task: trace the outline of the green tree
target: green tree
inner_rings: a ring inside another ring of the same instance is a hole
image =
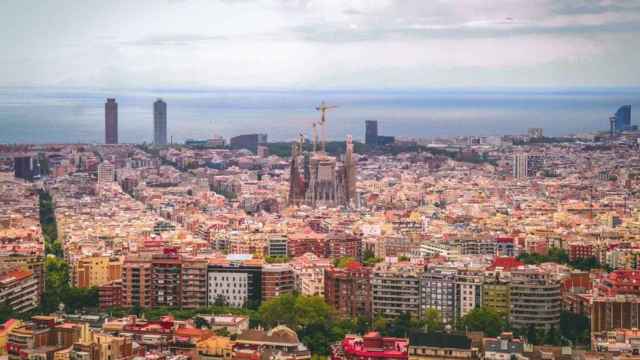
[[[556,345],[556,346],[561,344],[561,340],[558,332],[555,327],[556,326],[551,326],[546,332],[545,334],[543,343],[546,345]]]
[[[423,322],[423,326],[428,332],[435,331],[442,331],[444,328],[444,324],[442,315],[440,311],[434,308],[428,308],[425,312]]]
[[[560,335],[574,344],[581,344],[586,345],[590,343],[590,322],[589,318],[583,315],[578,315],[567,311],[563,311],[560,316]]]
[[[538,332],[535,326],[533,325],[529,325],[526,332],[526,337],[528,342],[535,345],[539,344],[538,336]]]
[[[267,327],[273,327],[279,324],[283,324],[293,328],[295,327],[295,313],[291,310],[295,308],[296,298],[293,294],[285,294],[269,300],[261,304],[258,310],[261,322]]]
[[[18,317],[17,316],[17,314],[10,305],[6,302],[0,304],[0,323],[3,323],[10,319]]]
[[[496,311],[489,308],[479,307],[472,310],[460,319],[458,323],[458,327],[460,330],[473,331],[482,331],[487,335],[493,337],[497,336],[506,329],[507,325],[505,317]]]

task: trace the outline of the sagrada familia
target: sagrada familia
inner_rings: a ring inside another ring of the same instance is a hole
[[[323,103],[316,109],[322,112],[320,124],[323,135],[321,146],[318,151],[317,146],[317,140],[316,123],[313,124],[313,149],[311,153],[303,151],[304,138],[301,136],[299,141],[292,144],[292,153],[290,167],[290,171],[288,205],[293,206],[307,205],[313,207],[352,207],[355,201],[356,191],[356,164],[353,155],[353,143],[351,135],[347,136],[345,157],[341,163],[336,157],[330,156],[326,153],[326,143],[324,133],[325,111],[330,108]]]

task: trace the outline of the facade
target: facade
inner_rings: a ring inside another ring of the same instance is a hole
[[[636,329],[640,328],[640,297],[632,295],[620,295],[616,296],[599,296],[592,299],[590,316],[591,320],[591,334],[619,329]]]
[[[151,294],[153,307],[158,307],[162,306],[169,307],[178,308],[182,307],[182,261],[176,255],[166,251],[163,255],[153,255],[151,270],[152,290]]]
[[[356,259],[360,259],[362,255],[362,239],[358,236],[342,232],[333,233],[327,234],[325,242],[325,251],[324,256],[327,258],[332,258],[351,257]]]
[[[343,163],[339,163],[335,157],[328,156],[324,150],[314,152],[307,161],[300,163],[299,159],[300,151],[295,152],[296,156],[292,158],[291,165],[290,191],[289,204],[302,203],[302,188],[304,188],[304,203],[312,207],[335,207],[339,206],[350,207],[355,205],[356,183],[356,164],[353,153],[354,149],[351,136],[347,136],[346,145],[346,151]],[[303,165],[303,170],[296,169]],[[299,174],[304,174],[303,178]]]
[[[70,347],[80,338],[81,326],[76,324],[64,323],[61,320],[51,316],[33,316],[30,321],[26,322],[21,326],[16,327],[9,332],[6,349],[10,360],[36,359],[53,359],[55,353],[62,350]]]
[[[501,281],[499,277],[485,279],[482,288],[482,306],[503,314],[509,314],[510,310],[510,288],[509,283],[505,281]]]
[[[140,257],[135,257],[129,256],[124,260],[122,274],[122,303],[124,307],[129,307],[138,306],[142,308],[147,308],[152,306],[153,288],[153,280],[151,259]]]
[[[105,104],[105,144],[118,144],[118,104],[114,98],[108,98]]]
[[[247,134],[245,135],[241,135],[230,138],[229,145],[234,149],[246,149],[251,151],[255,154],[257,154],[257,150],[259,145],[263,145],[267,144],[267,134]]]
[[[111,183],[115,181],[115,169],[114,165],[107,161],[104,161],[98,165],[97,174],[98,172],[98,183],[100,184]]]
[[[523,178],[527,178],[528,174],[527,162],[528,154],[525,153],[513,154],[513,177],[518,179]]]
[[[122,263],[120,259],[107,257],[108,256],[92,256],[79,259],[73,264],[72,269],[71,280],[74,287],[85,288],[96,287],[122,279]]]
[[[409,334],[409,360],[435,360],[458,359],[480,359],[479,353],[477,348],[472,347],[472,341],[466,336],[462,335],[448,334],[437,332],[431,333],[413,333]]]
[[[14,158],[14,176],[21,179],[28,180],[33,180],[35,176],[37,176],[39,172],[37,171],[38,169],[35,159],[30,156],[19,156]]]
[[[293,293],[295,287],[294,284],[294,274],[289,264],[265,264],[262,268],[262,301],[266,301],[273,298],[284,294]]]
[[[484,280],[483,271],[480,269],[463,268],[458,270],[456,282],[457,292],[456,296],[457,304],[456,308],[457,312],[456,314],[457,318],[461,318],[474,309],[482,305],[482,285]]]
[[[294,280],[295,290],[302,295],[315,296],[319,296],[324,297],[324,286],[325,270],[331,267],[331,263],[329,259],[325,258],[320,258],[312,253],[307,253],[299,257],[295,258],[289,263],[292,269],[294,276]]]
[[[360,263],[353,261],[344,268],[333,268],[325,270],[325,301],[335,309],[340,315],[353,318],[360,316],[371,314],[371,294],[370,269],[361,265]]]
[[[122,307],[123,305],[122,281],[118,280],[111,283],[105,284],[99,287],[99,306],[101,310],[103,310],[115,307]]]
[[[38,255],[0,255],[0,271],[4,271],[4,272],[13,270],[17,268],[25,268],[32,272],[34,277],[37,281],[38,285],[38,297],[41,298],[44,293],[44,285],[46,276],[45,271],[45,257]]]
[[[40,298],[38,292],[38,281],[30,270],[13,270],[0,275],[0,304],[7,304],[15,311],[21,313],[35,309],[40,304]]]
[[[375,120],[366,120],[365,123],[365,144],[369,146],[375,146],[377,145],[378,135],[378,122]]]
[[[510,291],[510,296],[511,308],[509,322],[516,328],[526,328],[530,326],[547,330],[552,327],[558,328],[562,306],[561,289],[561,284],[553,275],[542,270],[536,267],[521,267],[511,272]]]
[[[393,264],[383,262],[376,265],[371,274],[372,310],[374,318],[379,315],[386,317],[396,317],[407,312],[417,319],[421,316],[420,297],[420,282],[422,271],[420,268],[408,262],[402,262]]]
[[[231,261],[220,264],[209,264],[207,272],[208,284],[207,302],[210,306],[222,300],[230,306],[237,307],[241,307],[250,304],[260,304],[262,296],[262,265],[258,263],[252,262]]]
[[[161,99],[157,99],[154,103],[153,107],[154,117],[154,145],[167,145],[167,104]]]
[[[277,236],[272,236],[267,239],[267,255],[273,257],[288,257],[288,240],[286,236],[276,235]]]
[[[624,105],[617,110],[615,114],[615,119],[614,128],[616,132],[620,132],[631,129],[631,105]]]
[[[518,153],[513,155],[513,171],[512,173],[514,178],[524,178],[531,177],[536,175],[538,171],[542,170],[544,163],[544,159],[541,155],[533,154],[522,153]]]
[[[452,322],[456,319],[457,289],[457,270],[444,267],[430,267],[423,275],[421,281],[421,298],[422,314],[429,308],[434,308],[439,311],[442,315],[444,322]]]
[[[195,309],[205,307],[207,304],[207,263],[205,260],[191,259],[182,259],[181,295],[181,307],[187,309]]]

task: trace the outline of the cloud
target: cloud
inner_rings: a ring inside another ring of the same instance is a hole
[[[197,44],[206,42],[227,40],[228,36],[215,35],[185,34],[168,34],[164,35],[155,35],[144,37],[140,39],[131,41],[126,41],[122,42],[123,45],[144,46],[184,46]]]

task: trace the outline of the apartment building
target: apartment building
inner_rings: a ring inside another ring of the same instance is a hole
[[[259,305],[262,297],[262,261],[249,258],[231,256],[224,259],[214,259],[209,262],[207,270],[207,277],[208,281],[207,292],[207,304],[212,305],[217,303],[221,300],[230,306],[237,307],[241,307],[247,305]]]
[[[457,269],[440,266],[434,266],[428,268],[421,278],[421,299],[422,313],[431,308],[438,310],[442,315],[444,322],[453,322],[456,318],[456,308],[458,292],[457,289]]]
[[[122,278],[122,261],[117,258],[113,258],[106,256],[91,256],[79,259],[72,265],[71,279],[74,287],[85,288],[98,287]]]
[[[45,257],[40,255],[2,255],[0,258],[0,272],[10,271],[16,269],[27,269],[32,272],[34,277],[37,281],[38,285],[38,297],[41,298],[44,292],[45,277]]]
[[[190,259],[182,259],[181,286],[181,291],[180,295],[181,301],[181,307],[187,309],[195,309],[205,307],[207,304],[207,264],[206,260]]]
[[[550,274],[539,268],[534,266],[527,266],[516,269],[511,272],[510,291],[510,300],[511,304],[510,315],[510,323],[517,328],[526,328],[533,325],[537,328],[544,329],[548,329],[552,327],[558,327],[560,319],[560,313],[562,308],[561,287],[561,283],[555,279],[554,274]]]
[[[0,274],[0,303],[7,304],[15,311],[21,313],[35,309],[40,304],[40,298],[38,292],[38,281],[30,270],[21,270],[18,269]]]
[[[380,315],[386,317],[395,317],[404,313],[408,313],[415,317],[421,317],[420,296],[420,283],[423,270],[419,267],[409,262],[389,263],[384,262],[376,265],[372,271],[371,276],[372,309],[373,317]]]
[[[151,307],[153,303],[153,286],[152,265],[151,258],[139,256],[129,256],[123,261],[122,280],[122,303],[124,307],[129,307],[138,306],[144,308]]]
[[[351,261],[345,268],[330,268],[325,271],[325,301],[335,309],[341,316],[354,317],[371,314],[371,294],[370,269],[355,261]]]
[[[266,301],[272,298],[289,293],[293,293],[295,287],[294,274],[289,264],[265,264],[262,268],[262,301]]]
[[[356,259],[360,259],[362,255],[362,239],[357,236],[343,232],[337,232],[328,234],[325,241],[325,257],[329,258],[352,257]]]
[[[461,318],[474,309],[482,305],[482,286],[484,279],[484,271],[480,268],[462,268],[457,271],[456,284],[457,289],[456,298],[457,302],[456,311],[456,317]]]
[[[324,297],[325,287],[324,278],[325,280],[325,270],[331,267],[331,263],[329,259],[325,258],[321,258],[312,253],[305,253],[305,254],[292,260],[289,264],[291,266],[294,276],[294,287],[296,291],[302,295],[317,296]]]

